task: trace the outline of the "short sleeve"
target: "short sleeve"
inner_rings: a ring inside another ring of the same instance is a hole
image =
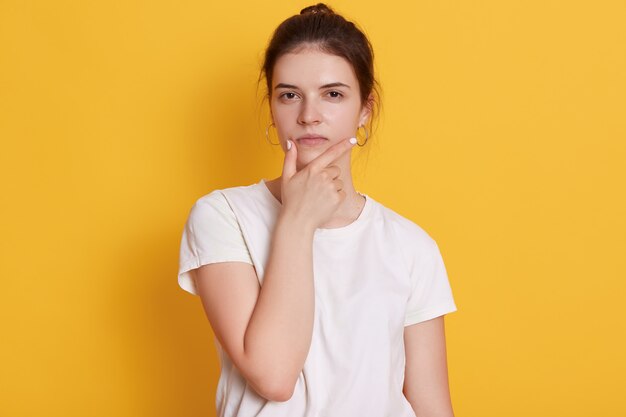
[[[253,264],[251,257],[235,214],[222,193],[217,190],[197,200],[192,208],[184,227],[180,248],[178,279],[179,287],[193,294],[197,294],[192,274],[193,270],[207,264],[220,262],[237,261]]]
[[[413,265],[410,278],[412,285],[412,290],[408,300],[404,325],[407,326],[432,319],[457,310],[449,282],[446,269],[438,246],[434,240],[429,239],[429,245],[426,246],[427,252],[424,256],[420,256]]]

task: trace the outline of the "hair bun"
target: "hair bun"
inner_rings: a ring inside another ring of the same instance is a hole
[[[302,15],[307,14],[334,14],[334,11],[329,7],[323,3],[318,3],[318,4],[306,7],[300,11],[301,16]]]

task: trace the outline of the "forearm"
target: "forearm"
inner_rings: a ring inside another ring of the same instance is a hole
[[[260,383],[272,384],[274,391],[291,391],[302,369],[311,344],[314,315],[314,294],[312,253],[314,228],[290,216],[280,216],[273,235],[268,262],[259,296],[244,337],[244,352],[247,360],[254,363]]]

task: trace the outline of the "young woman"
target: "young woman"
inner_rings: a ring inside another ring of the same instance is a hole
[[[199,295],[217,340],[222,368],[216,397],[219,416],[316,417],[404,417],[453,416],[448,385],[443,315],[457,310],[437,243],[420,227],[353,187],[350,159],[357,131],[364,130],[365,142],[377,102],[371,45],[356,26],[320,3],[284,21],[275,32],[266,51],[264,69],[272,120],[268,132],[274,128],[285,155],[281,177],[249,185],[216,190],[198,200],[192,209],[182,237],[179,278],[181,288]]]

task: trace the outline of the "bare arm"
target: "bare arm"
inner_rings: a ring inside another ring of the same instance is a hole
[[[291,397],[297,379],[303,367],[311,344],[314,314],[314,292],[312,254],[313,228],[307,228],[299,222],[283,216],[277,224],[264,282],[244,339],[244,356],[255,366],[258,378],[267,378],[274,395],[279,400],[286,400]]]
[[[334,145],[296,174],[295,162],[296,154],[295,145],[286,156],[282,184],[283,205],[273,233],[268,262],[261,288],[252,265],[241,262],[228,262],[205,265],[196,270],[196,287],[213,330],[221,345],[242,375],[262,397],[275,401],[285,401],[292,397],[298,376],[302,370],[311,344],[314,315],[314,288],[312,250],[314,231],[336,208],[345,197],[337,166],[327,166],[354,145],[346,141]]]
[[[418,417],[454,417],[449,390],[444,322],[444,315],[430,320],[405,327],[404,337],[406,360],[405,379],[403,392]]]
[[[221,345],[243,376],[261,396],[274,401],[285,401],[291,397],[293,388],[307,356],[312,336],[314,305],[314,293],[312,271],[312,240],[313,232],[286,218],[282,218],[277,222],[263,284],[260,288],[253,266],[242,262],[230,262],[205,265],[196,271],[196,286],[212,328]]]

